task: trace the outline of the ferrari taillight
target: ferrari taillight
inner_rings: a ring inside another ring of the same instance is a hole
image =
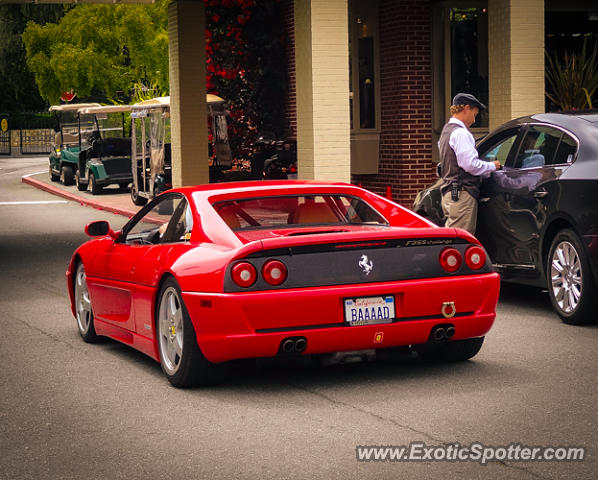
[[[439,262],[444,270],[450,273],[457,271],[461,266],[462,262],[462,258],[461,253],[457,250],[453,248],[446,248],[442,250],[439,258]]]
[[[271,285],[276,286],[282,284],[286,280],[287,276],[287,269],[285,265],[281,262],[277,260],[269,260],[263,265],[262,270],[262,275],[265,281]]]
[[[473,270],[477,270],[481,268],[485,265],[486,259],[486,254],[483,248],[479,246],[475,245],[468,248],[465,253],[465,261],[468,266]]]
[[[238,286],[246,288],[251,286],[256,281],[257,277],[257,272],[255,268],[251,263],[245,262],[240,262],[233,266],[231,271],[232,279]]]

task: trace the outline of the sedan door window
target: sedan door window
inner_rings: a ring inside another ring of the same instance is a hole
[[[572,163],[577,148],[577,144],[574,139],[562,131],[558,129],[546,126],[535,125],[531,125],[526,133],[518,152],[515,164],[515,168],[534,168],[562,164]]]
[[[518,135],[518,131],[514,131],[509,135],[505,138],[494,144],[480,157],[483,160],[491,162],[497,159],[503,166],[506,163],[510,153],[516,140]]]

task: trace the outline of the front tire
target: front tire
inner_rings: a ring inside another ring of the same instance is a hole
[[[552,242],[546,262],[546,279],[550,299],[554,308],[565,324],[576,325],[586,324],[592,321],[598,308],[598,293],[592,275],[587,257],[577,236],[571,229],[564,229],[556,235]]]
[[[97,184],[97,181],[94,174],[90,172],[89,175],[89,182],[88,182],[90,193],[91,191],[92,195],[97,195],[101,193],[103,188],[102,186]]]
[[[88,287],[86,281],[86,275],[83,263],[79,263],[76,270],[74,285],[75,309],[78,328],[80,334],[84,341],[88,343],[96,343],[100,337],[96,333],[94,325],[94,319]]]
[[[472,338],[468,339],[451,341],[446,343],[438,344],[426,344],[413,347],[425,362],[455,362],[468,360],[475,356],[480,350],[483,344],[485,336],[477,338]]]
[[[207,360],[203,355],[198,345],[195,331],[187,310],[182,300],[181,290],[175,280],[171,278],[165,281],[159,293],[156,314],[156,332],[160,362],[163,372],[171,384],[176,387],[182,388],[215,383],[218,377],[218,367]]]

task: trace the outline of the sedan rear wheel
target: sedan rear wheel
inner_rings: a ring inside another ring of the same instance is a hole
[[[174,279],[167,279],[160,290],[157,309],[156,328],[160,361],[164,373],[172,385],[176,387],[189,387],[214,383],[218,376],[218,367],[205,359],[198,345],[195,331],[186,308],[183,302],[180,289]]]
[[[86,281],[86,275],[83,263],[80,263],[77,268],[75,276],[74,291],[76,316],[79,332],[84,341],[90,343],[96,342],[99,338],[95,331],[93,320],[93,315],[88,287]]]
[[[554,308],[565,323],[576,325],[588,323],[593,320],[592,315],[598,308],[598,294],[592,276],[587,258],[582,246],[575,233],[568,228],[558,233],[552,243],[547,260],[546,272],[549,295]]]

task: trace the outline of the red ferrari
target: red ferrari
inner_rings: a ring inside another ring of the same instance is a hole
[[[234,359],[341,352],[372,352],[378,349],[401,346],[411,347],[428,360],[452,361],[465,360],[477,354],[494,320],[500,281],[479,241],[463,230],[440,228],[389,200],[350,184],[294,181],[271,181],[217,184],[176,189],[165,192],[140,210],[119,232],[112,231],[106,221],[93,222],[84,229],[94,238],[75,250],[66,275],[72,310],[82,338],[90,343],[105,335],[134,347],[160,362],[166,377],[176,387],[213,383],[221,363]]]

